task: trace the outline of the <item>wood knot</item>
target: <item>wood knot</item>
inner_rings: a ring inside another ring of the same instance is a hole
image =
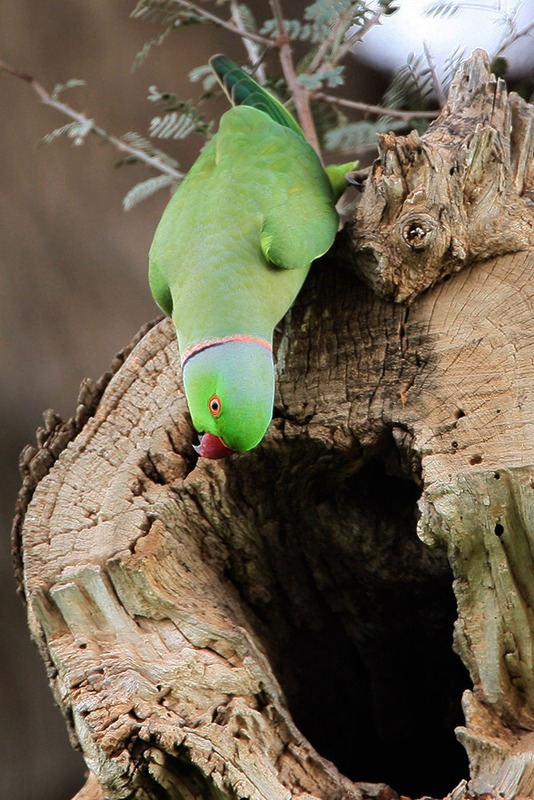
[[[402,240],[413,250],[422,250],[431,246],[435,238],[435,234],[437,226],[436,222],[429,215],[421,214],[410,214],[399,221]]]

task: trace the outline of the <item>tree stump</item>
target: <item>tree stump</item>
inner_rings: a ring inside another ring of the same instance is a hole
[[[534,308],[533,119],[532,109],[491,77],[487,57],[479,50],[462,66],[442,115],[423,137],[385,135],[352,223],[344,232],[335,253],[315,266],[302,293],[280,328],[276,349],[278,381],[274,420],[262,445],[248,454],[215,463],[197,459],[191,446],[194,436],[183,395],[174,331],[168,319],[147,327],[99,384],[84,383],[76,417],[66,424],[49,412],[35,448],[27,448],[22,457],[23,483],[14,528],[15,557],[32,635],[44,659],[54,695],[91,773],[77,800],[119,799],[392,800],[402,794],[517,800],[534,796]]]

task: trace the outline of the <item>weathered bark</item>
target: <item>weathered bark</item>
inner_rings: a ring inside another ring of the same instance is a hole
[[[448,102],[437,122],[421,137],[414,131],[404,138],[386,133],[379,138],[379,154],[355,217],[353,236],[358,271],[382,296],[398,301],[409,301],[440,279],[462,269],[466,264],[499,255],[534,247],[534,228],[531,202],[534,183],[534,167],[532,163],[534,124],[531,107],[514,93],[508,95],[504,81],[491,76],[487,57],[483,51],[476,51],[473,57],[462,64],[451,86]]]
[[[380,298],[334,258],[317,266],[278,335],[276,416],[264,442],[254,452],[222,462],[196,461],[191,446],[193,435],[181,387],[175,336],[168,319],[151,326],[111,377],[84,390],[76,421],[66,424],[49,414],[37,448],[26,451],[23,461],[24,484],[15,525],[15,551],[32,634],[48,667],[51,687],[92,774],[78,798],[249,798],[253,799],[397,797],[381,780],[421,793],[428,775],[442,795],[462,778],[462,762],[448,738],[459,721],[453,708],[464,688],[465,722],[457,732],[469,755],[469,786],[462,784],[453,797],[530,798],[534,793],[533,549],[534,521],[534,372],[532,210],[527,201],[532,184],[532,110],[506,95],[500,83],[492,117],[487,119],[488,65],[479,52],[465,69],[446,112],[426,137],[386,138],[358,209],[352,241],[366,256],[360,269],[382,295],[406,298],[431,285],[409,308]],[[491,199],[508,209],[505,231],[492,239],[500,214],[483,230]],[[464,125],[452,125],[454,104],[468,87]],[[508,254],[480,261],[504,241]],[[508,141],[510,108],[520,114]],[[450,643],[455,615],[454,648],[469,671],[470,682]],[[463,272],[435,285],[436,279],[461,267]],[[420,152],[435,169],[421,168]]]

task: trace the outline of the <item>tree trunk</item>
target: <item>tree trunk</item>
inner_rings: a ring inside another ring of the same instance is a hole
[[[168,319],[148,327],[98,385],[84,384],[76,418],[65,424],[50,412],[35,447],[22,454],[24,482],[14,527],[15,554],[31,632],[47,666],[52,689],[91,773],[78,798],[308,800],[442,796],[458,784],[451,797],[526,798],[534,796],[534,385],[532,157],[534,129],[532,109],[491,79],[486,56],[478,50],[457,75],[446,109],[424,137],[384,135],[352,224],[346,228],[331,259],[318,264],[278,334],[276,414],[263,444],[251,453],[219,462],[198,461],[191,446],[194,436],[183,395],[174,331]]]

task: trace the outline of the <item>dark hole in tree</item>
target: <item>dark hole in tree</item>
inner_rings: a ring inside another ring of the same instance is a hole
[[[318,451],[311,465],[309,451],[299,458],[299,469],[282,469],[274,490],[275,524],[264,539],[267,594],[248,592],[234,570],[232,576],[257,614],[274,669],[283,687],[296,724],[317,750],[353,781],[386,782],[402,795],[442,797],[469,774],[465,752],[454,736],[454,728],[464,723],[461,707],[462,692],[471,686],[468,673],[452,649],[453,625],[457,615],[451,574],[445,552],[425,545],[416,535],[418,485],[403,473],[392,440],[357,472]]]

